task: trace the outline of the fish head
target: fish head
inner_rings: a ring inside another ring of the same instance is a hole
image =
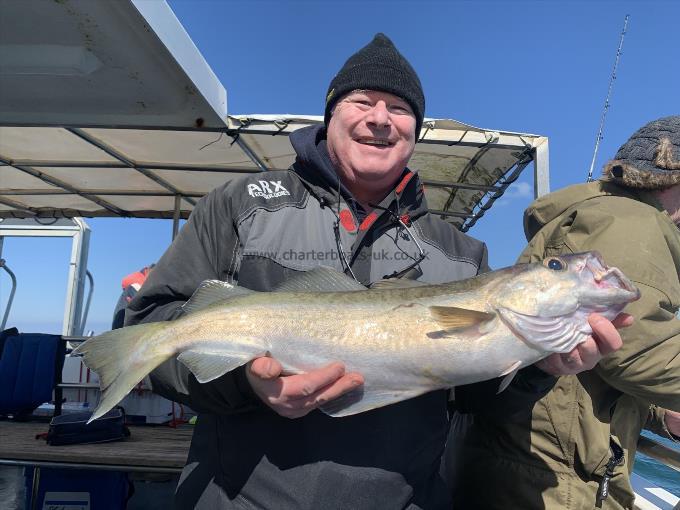
[[[587,313],[596,312],[613,319],[629,303],[640,298],[640,292],[633,284],[618,268],[608,267],[598,252],[591,251],[580,253],[545,257],[542,264],[530,264],[515,266],[513,274],[503,280],[499,286],[493,289],[495,296],[494,307],[509,308],[527,315],[562,316],[580,309]]]
[[[496,288],[493,306],[507,325],[524,340],[543,350],[551,352],[567,352],[592,332],[587,320],[589,314],[596,312],[611,320],[619,314],[628,303],[639,299],[641,293],[620,270],[614,267],[608,267],[598,252],[590,252],[545,257],[542,264],[529,264],[516,271],[516,275],[503,281],[501,288]]]
[[[547,257],[543,262],[543,266],[554,271],[557,265],[566,266],[565,270],[576,278],[576,284],[574,290],[578,298],[580,308],[584,309],[588,313],[598,312],[611,320],[620,313],[628,303],[638,300],[640,296],[640,290],[617,267],[608,267],[599,252],[595,251],[586,252],[555,257]]]

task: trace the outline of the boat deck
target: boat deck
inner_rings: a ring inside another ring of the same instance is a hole
[[[122,441],[104,443],[56,446],[48,445],[41,439],[36,439],[36,435],[47,432],[48,423],[0,421],[0,464],[104,469],[112,470],[169,473],[180,472],[186,461],[193,430],[192,426],[182,426],[175,428],[164,426],[130,426],[131,436]]]

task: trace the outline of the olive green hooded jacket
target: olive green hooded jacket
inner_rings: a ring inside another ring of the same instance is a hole
[[[671,438],[663,422],[663,407],[680,411],[680,321],[676,316],[680,302],[680,231],[650,193],[597,181],[588,184],[572,186],[538,199],[525,211],[525,232],[529,243],[518,262],[540,262],[545,256],[594,250],[600,251],[607,265],[620,268],[641,290],[641,299],[625,308],[635,319],[634,326],[621,330],[624,346],[604,359],[594,369],[575,376],[561,376],[552,391],[535,405],[530,416],[518,416],[505,423],[498,423],[476,415],[455,417],[453,426],[466,429],[465,437],[459,434],[453,446],[448,468],[455,490],[455,509],[597,509],[598,490],[608,464],[620,445],[623,456],[613,469],[608,497],[598,504],[607,509],[632,509],[634,496],[629,481],[638,435],[644,426]]]

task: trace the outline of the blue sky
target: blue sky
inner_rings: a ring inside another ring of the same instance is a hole
[[[384,2],[169,0],[174,12],[227,90],[229,113],[278,113],[321,114],[327,85],[347,57],[381,31],[387,34],[418,71],[426,94],[426,116],[452,118],[481,127],[540,134],[550,137],[551,188],[555,189],[585,181],[624,16],[631,15],[596,171],[639,126],[658,117],[680,113],[680,29],[680,2],[669,1],[451,1],[447,2],[403,1]],[[88,219],[92,232],[89,268],[95,279],[95,291],[87,328],[99,332],[108,328],[123,276],[157,259],[170,241],[172,223],[164,220]],[[6,239],[2,255],[20,280],[9,324],[26,331],[60,331],[70,248],[66,240]],[[530,202],[533,182],[530,168],[470,233],[488,243],[493,268],[511,264],[523,247],[522,212]],[[6,273],[0,274],[0,312],[10,291]]]

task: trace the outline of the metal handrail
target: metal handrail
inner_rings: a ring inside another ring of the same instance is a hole
[[[638,439],[637,448],[639,452],[650,457],[675,470],[680,472],[680,451],[674,449],[643,436]]]
[[[82,317],[80,323],[79,329],[81,334],[85,331],[85,327],[88,314],[90,306],[92,299],[94,288],[94,282],[93,277],[89,270],[86,270],[86,276],[89,280],[90,286],[84,309],[82,313]]]
[[[89,337],[81,335],[62,335],[62,339],[70,343],[81,343],[87,340]]]
[[[16,280],[15,274],[7,266],[5,260],[0,258],[0,267],[4,269],[9,275],[12,281],[12,289],[9,296],[6,306],[2,321],[0,324],[0,331],[3,331],[7,322],[9,314],[13,301],[17,285]]]

